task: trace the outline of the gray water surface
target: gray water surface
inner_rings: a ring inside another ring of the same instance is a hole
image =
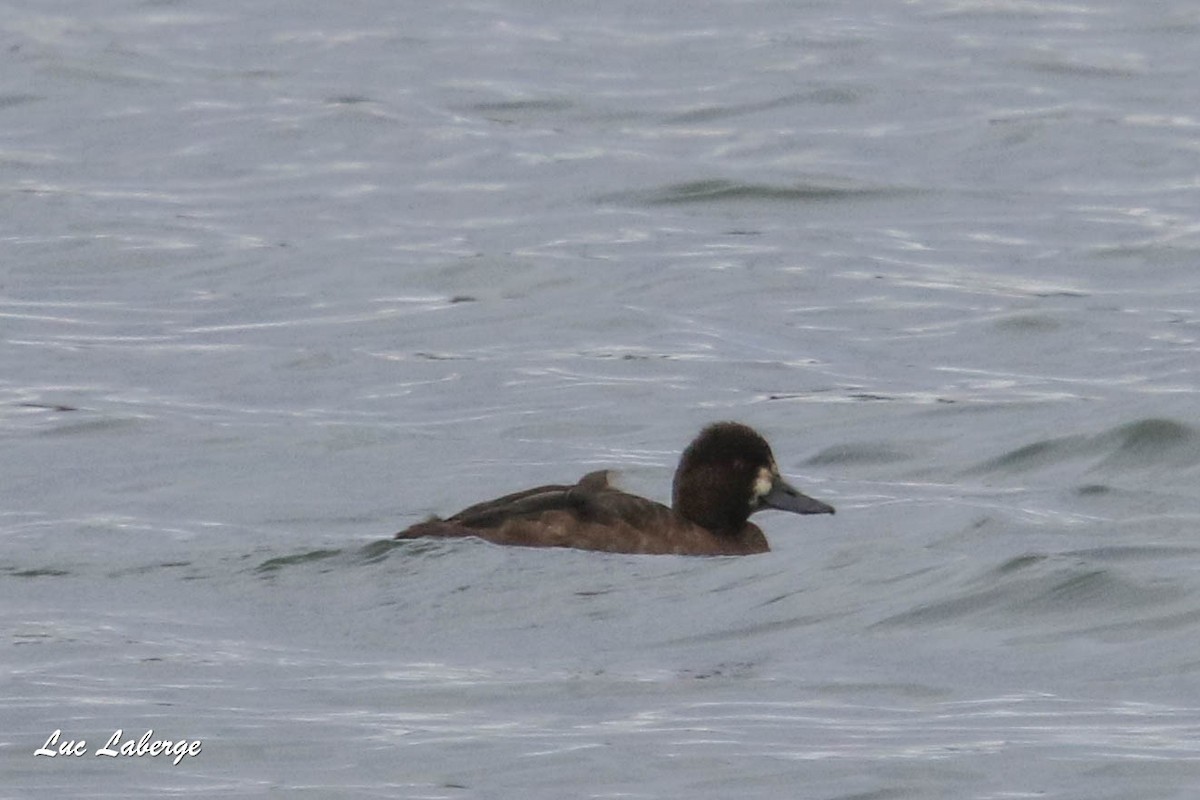
[[[0,797],[227,796],[473,798],[1194,798],[1200,790],[1200,281],[1200,12],[1188,2],[721,2],[640,4],[180,2],[0,2],[0,535]],[[774,551],[741,559],[696,559],[499,548],[476,541],[391,543],[394,530],[488,497],[613,466],[631,490],[666,501],[677,455],[704,423],[735,418],[762,429],[790,479],[838,509],[836,517],[759,516]],[[94,753],[114,731],[203,743],[195,757],[97,757]],[[53,731],[87,742],[87,756],[35,757]]]

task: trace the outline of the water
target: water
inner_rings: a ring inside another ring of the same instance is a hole
[[[5,639],[0,721],[1,796],[466,797],[1193,798],[1200,787],[1200,600],[1197,256],[1200,250],[1196,39],[1200,15],[1188,2],[743,2],[553,7],[521,2],[458,4],[85,2],[5,3],[0,18],[0,340],[0,613]],[[516,489],[617,465],[630,489],[665,500],[677,454],[706,421],[743,419],[766,432],[786,475],[840,511],[832,519],[761,515],[774,552],[744,559],[678,559],[505,549],[470,541],[392,545],[386,537],[425,516]],[[203,743],[195,757],[96,757],[114,731]],[[87,756],[34,757],[53,731],[86,742]]]

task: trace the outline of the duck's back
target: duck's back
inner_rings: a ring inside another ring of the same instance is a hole
[[[475,536],[498,544],[544,547],[561,547],[622,553],[712,555],[737,555],[767,551],[768,547],[762,532],[750,522],[736,535],[720,535],[689,521],[662,504],[618,490],[609,483],[606,470],[587,474],[577,484],[542,486],[476,504],[444,520],[435,518],[396,534],[397,539]]]

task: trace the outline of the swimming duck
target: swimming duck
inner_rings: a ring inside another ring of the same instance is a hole
[[[395,534],[396,539],[473,536],[501,545],[559,547],[633,554],[742,555],[769,551],[768,541],[760,528],[747,520],[755,512],[769,507],[800,514],[835,514],[834,507],[803,494],[783,480],[767,441],[752,428],[736,422],[721,422],[706,426],[684,451],[674,477],[672,507],[621,491],[610,484],[608,471],[591,472],[572,485],[544,485],[473,505],[445,519],[435,517]]]

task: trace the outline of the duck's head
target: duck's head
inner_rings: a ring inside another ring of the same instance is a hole
[[[835,513],[833,507],[801,493],[782,478],[768,443],[752,428],[736,422],[720,422],[705,427],[684,452],[674,477],[672,502],[674,510],[685,518],[712,531],[734,533],[742,530],[751,514],[766,507],[801,514]]]

